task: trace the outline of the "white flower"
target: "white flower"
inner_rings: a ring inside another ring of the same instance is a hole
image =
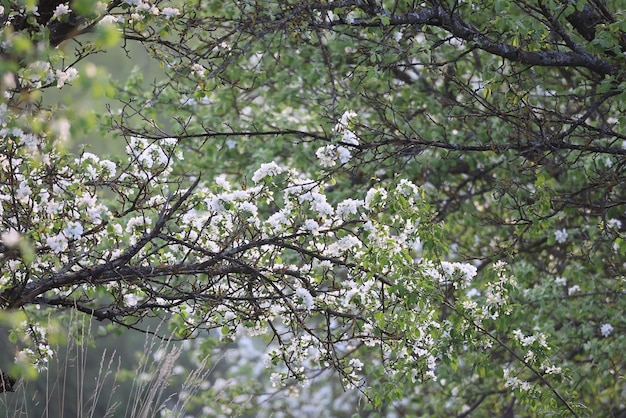
[[[351,152],[346,148],[342,146],[338,146],[336,150],[337,155],[341,163],[344,164],[348,162],[351,158]]]
[[[167,7],[162,10],[162,13],[168,20],[176,16],[180,15],[180,11],[176,8]]]
[[[60,233],[59,234],[52,236],[46,238],[46,243],[49,248],[55,253],[59,253],[67,249],[68,245],[68,241],[64,234]]]
[[[272,215],[267,219],[267,223],[271,226],[271,230],[275,232],[281,232],[290,222],[286,212],[283,210],[277,212]]]
[[[554,232],[555,238],[558,243],[564,243],[567,239],[568,237],[568,233],[566,229],[562,229]]]
[[[59,141],[64,142],[68,141],[71,135],[71,129],[70,131],[71,126],[69,120],[63,117],[59,117],[54,119],[51,124],[51,128]]]
[[[228,180],[225,174],[221,174],[221,175],[216,176],[214,180],[215,184],[219,186],[223,189],[227,191],[231,190],[231,184]]]
[[[324,218],[327,216],[333,216],[334,210],[330,204],[326,200],[326,196],[319,194],[314,194],[314,198],[311,202],[311,208],[318,213],[320,217]]]
[[[196,63],[194,63],[191,68],[193,73],[197,76],[199,77],[203,77],[204,76],[206,71],[205,67],[200,64]]]
[[[362,244],[360,240],[354,236],[350,235],[342,238],[336,242],[330,245],[324,252],[325,255],[334,256],[340,256],[349,251],[354,247],[361,248]]]
[[[28,65],[28,73],[27,77],[30,82],[36,87],[40,87],[44,84],[50,84],[54,79],[54,73],[49,62],[41,61],[37,61]]]
[[[347,127],[351,120],[355,118],[358,115],[353,110],[349,110],[345,112],[344,112],[342,116],[334,128],[335,131],[340,131]]]
[[[399,184],[396,186],[396,190],[404,196],[407,197],[412,197],[414,198],[419,197],[419,190],[417,186],[411,182],[405,179],[401,179]]]
[[[105,208],[101,205],[100,205],[93,207],[89,207],[86,209],[86,213],[89,220],[96,224],[101,224],[102,222],[102,212]]]
[[[361,370],[364,364],[363,363],[363,362],[358,359],[352,359],[349,361],[349,365],[353,367],[357,370]]]
[[[107,10],[108,6],[106,2],[100,1],[98,1],[95,6],[96,12],[100,14],[104,14]]]
[[[252,180],[256,183],[262,180],[266,177],[272,177],[279,174],[284,170],[273,161],[269,163],[265,163],[261,164],[260,168],[255,171],[253,175]]]
[[[354,215],[358,213],[358,208],[364,206],[364,201],[362,200],[346,199],[338,204],[336,212],[338,216],[344,219],[350,215]]]
[[[71,13],[71,10],[68,3],[64,3],[57,6],[53,13],[53,19],[57,18],[63,15],[65,15]]]
[[[579,292],[580,290],[580,286],[578,285],[574,285],[568,289],[568,295],[573,295]]]
[[[141,216],[137,216],[139,217],[134,217],[128,220],[126,227],[126,232],[133,232],[136,227],[138,226],[151,225],[152,222],[150,218],[146,218]]]
[[[606,224],[608,228],[615,229],[621,229],[622,223],[620,220],[613,218],[608,220],[607,220]]]
[[[525,336],[522,332],[522,331],[518,329],[514,331],[513,330],[513,334],[516,338],[521,344],[523,346],[527,346],[532,344],[537,340],[536,336],[532,335]]]
[[[107,174],[104,178],[110,178],[115,177],[116,173],[116,164],[112,161],[108,160],[104,160],[100,162],[101,166]]]
[[[3,244],[7,247],[16,247],[19,243],[20,239],[20,235],[19,232],[14,229],[10,229],[10,230],[2,233],[0,239]]]
[[[175,138],[171,137],[167,137],[165,138],[161,138],[159,141],[162,146],[174,146],[178,144],[178,140]]]
[[[370,188],[366,194],[365,201],[365,207],[371,209],[372,207],[372,203],[374,202],[375,198],[379,197],[380,201],[384,202],[386,200],[387,196],[387,191],[383,189],[379,188]]]
[[[28,184],[27,184],[26,180],[22,180],[17,190],[16,191],[16,196],[20,201],[24,202],[28,201],[29,196],[31,195],[32,191]]]
[[[335,159],[336,155],[334,153],[335,148],[334,145],[327,145],[329,146],[320,147],[316,152],[316,157],[320,160],[320,164],[324,167],[331,167],[336,165]]]
[[[307,310],[309,310],[313,307],[314,303],[314,300],[312,295],[306,289],[302,288],[298,288],[295,293],[297,297],[299,297],[301,300],[300,304],[304,306]]]
[[[601,335],[606,338],[607,337],[611,335],[614,329],[612,325],[608,323],[606,323],[601,325],[600,330]]]
[[[78,76],[78,72],[75,68],[71,67],[69,67],[65,71],[57,70],[56,73],[57,84],[57,88],[61,88],[62,87],[67,83],[71,82],[72,81]]]
[[[556,277],[555,279],[555,283],[558,285],[566,285],[567,283],[567,279],[563,277]]]
[[[118,23],[122,23],[124,19],[120,16],[106,15],[97,23],[100,25],[104,25]]]
[[[124,304],[127,306],[132,307],[136,306],[140,299],[141,298],[137,295],[133,294],[125,294],[124,297]]]
[[[559,374],[562,372],[562,368],[560,367],[554,366],[550,366],[545,369],[545,373],[548,374]]]
[[[282,377],[283,376],[279,373],[273,372],[270,377],[270,382],[272,383],[272,387],[275,388],[282,386],[283,386]]]
[[[316,152],[316,157],[320,160],[320,164],[324,167],[332,167],[336,165],[337,158],[343,164],[349,161],[352,157],[350,152],[347,148],[343,146],[327,145],[328,146],[320,147]]]
[[[314,234],[314,235],[318,233],[319,227],[319,223],[312,219],[307,219],[304,223],[304,228]]]
[[[474,265],[467,263],[454,263],[454,266],[459,270],[460,270],[463,275],[464,280],[467,282],[471,281],[477,274],[477,269]]]
[[[78,222],[68,222],[68,225],[64,228],[63,232],[66,237],[70,239],[78,239],[82,236],[83,232],[83,228],[81,224]]]
[[[343,142],[350,145],[355,145],[355,146],[359,144],[359,139],[356,135],[355,133],[348,129],[345,129],[343,133]]]

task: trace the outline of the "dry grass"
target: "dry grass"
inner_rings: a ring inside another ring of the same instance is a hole
[[[100,355],[90,344],[96,340],[89,320],[81,320],[75,317],[71,321],[83,321],[70,328],[78,331],[68,332],[66,344],[62,347],[55,347],[55,356],[49,369],[32,382],[21,381],[17,384],[13,393],[0,393],[0,416],[10,418],[32,417],[51,418],[71,417],[110,418],[126,417],[133,418],[151,418],[159,416],[162,409],[167,408],[170,412],[169,416],[184,416],[189,409],[189,402],[200,388],[200,383],[207,380],[211,372],[204,361],[187,374],[183,383],[175,391],[171,386],[175,373],[175,367],[183,352],[182,345],[174,343],[171,339],[163,340],[147,333],[136,370],[123,370],[124,360],[117,351],[104,350]],[[124,381],[125,376],[131,375],[131,382]]]

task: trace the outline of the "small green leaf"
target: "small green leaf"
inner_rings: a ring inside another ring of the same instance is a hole
[[[121,39],[121,33],[115,25],[107,23],[98,25],[95,32],[97,36],[95,43],[96,47],[100,49],[107,49],[112,47],[118,44]]]
[[[495,3],[495,11],[498,13],[504,11],[509,8],[509,1],[507,0],[497,0]]]

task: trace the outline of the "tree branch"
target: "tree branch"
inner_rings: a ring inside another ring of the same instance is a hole
[[[441,5],[433,8],[426,8],[413,12],[400,15],[388,15],[389,25],[433,26],[442,28],[458,38],[476,44],[478,48],[511,61],[533,66],[574,67],[586,68],[600,75],[617,75],[618,71],[611,63],[581,50],[577,52],[545,51],[528,52],[509,44],[497,42],[485,35],[478,29],[458,16],[445,10]],[[367,19],[356,19],[348,23],[343,18],[332,22],[318,25],[323,27],[330,28],[340,25],[345,25],[367,27],[379,27],[384,25],[380,22]]]

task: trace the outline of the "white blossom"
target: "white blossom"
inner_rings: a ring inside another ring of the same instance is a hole
[[[6,231],[2,233],[0,237],[0,241],[7,247],[14,247],[18,246],[21,237],[19,232],[14,229],[10,229],[9,231]]]
[[[336,153],[339,160],[342,164],[344,164],[348,162],[352,157],[350,150],[343,146],[338,146],[336,149]]]
[[[123,23],[124,19],[120,16],[109,15],[105,15],[98,23],[98,25],[103,25],[119,23]]]
[[[378,198],[383,202],[387,199],[387,192],[385,189],[379,188],[370,188],[366,194],[365,201],[364,200],[365,206],[366,208],[371,209],[372,209],[372,205],[377,197]]]
[[[105,179],[106,178],[111,178],[115,177],[117,170],[116,165],[113,161],[107,160],[102,160],[100,163],[101,167],[103,168],[106,173]]]
[[[266,177],[272,177],[282,173],[284,170],[273,161],[269,163],[265,163],[261,164],[260,168],[255,171],[253,175],[252,179],[256,184],[262,180]]]
[[[96,12],[100,14],[103,14],[107,11],[108,5],[106,2],[101,1],[97,1],[95,6]]]
[[[29,198],[32,192],[32,191],[26,180],[22,180],[19,185],[18,189],[16,191],[16,196],[20,201],[24,202],[28,201]]]
[[[59,88],[63,87],[65,83],[68,83],[72,81],[77,77],[78,77],[78,72],[75,68],[71,67],[70,67],[65,70],[66,71],[57,70],[56,73],[57,84],[57,88]]]
[[[298,288],[295,293],[297,297],[301,299],[301,305],[302,305],[308,310],[310,310],[314,305],[314,301],[313,297],[307,289],[303,288]]]
[[[340,239],[336,242],[330,245],[324,252],[326,255],[333,256],[339,256],[351,250],[355,247],[359,249],[362,245],[361,241],[355,236],[350,235]]]
[[[282,375],[279,373],[273,372],[270,377],[270,381],[272,385],[273,388],[275,388],[279,387],[283,385],[282,379]]]
[[[141,298],[138,295],[130,293],[125,293],[123,299],[124,297],[124,303],[126,306],[133,307],[137,305]]]
[[[320,162],[323,167],[332,167],[336,165],[338,159],[341,164],[345,164],[352,158],[350,150],[343,146],[328,145],[319,148],[316,152],[316,156]]]
[[[71,126],[69,120],[66,118],[61,117],[53,120],[51,124],[51,129],[59,140],[62,142],[66,142],[70,137],[70,128]]]
[[[578,285],[572,285],[568,290],[568,295],[573,295],[579,292],[580,290],[580,286]]]
[[[615,229],[621,229],[622,223],[620,220],[614,218],[610,218],[612,219],[607,220],[606,224],[608,228]]]
[[[608,323],[605,323],[601,325],[600,330],[601,335],[606,338],[607,337],[608,337],[612,334],[614,329],[612,325]]]
[[[53,19],[71,13],[71,10],[69,6],[69,3],[64,3],[59,5],[55,8],[55,9],[53,13]]]
[[[415,198],[419,196],[419,190],[417,186],[411,182],[405,179],[401,179],[399,184],[396,186],[396,190],[404,196],[411,198]]]
[[[199,77],[204,77],[204,76],[206,72],[206,68],[202,65],[198,63],[194,63],[191,68],[191,69],[194,74],[195,75]]]
[[[168,20],[172,18],[180,15],[180,13],[179,9],[175,8],[167,7],[162,10],[162,13]]]
[[[279,232],[283,231],[286,226],[290,224],[290,220],[287,212],[281,211],[275,213],[268,218],[266,222],[271,226],[271,230],[275,232]]]
[[[128,220],[126,227],[126,232],[132,232],[138,227],[146,225],[151,225],[152,222],[151,219],[140,216],[137,216],[132,218]]]
[[[351,110],[347,110],[349,111],[344,112],[341,117],[337,124],[335,125],[334,130],[337,131],[341,131],[349,126],[349,124],[357,115],[356,111]]]
[[[349,145],[353,145],[355,146],[359,144],[359,139],[354,132],[348,129],[343,130],[343,135],[342,142],[347,144]]]
[[[562,368],[553,365],[545,368],[545,373],[548,374],[559,374],[562,372]]]
[[[362,361],[358,359],[354,359],[354,358],[349,361],[349,365],[353,367],[357,370],[361,370],[364,365]]]
[[[568,237],[568,233],[566,229],[562,229],[554,232],[555,238],[558,243],[564,243],[567,239]]]
[[[319,223],[312,219],[306,219],[303,226],[305,230],[307,230],[315,235],[316,234],[318,233],[319,229]]]
[[[327,146],[321,147],[316,151],[316,157],[320,160],[320,164],[324,167],[331,167],[336,165],[335,159],[336,155],[334,153],[335,148],[332,144]]]
[[[365,202],[363,200],[347,199],[343,200],[345,201],[340,202],[337,206],[336,214],[343,219],[345,219],[351,215],[356,215],[360,207],[364,206]]]
[[[52,251],[56,253],[60,253],[64,251],[68,248],[68,241],[66,237],[62,232],[53,236],[46,237],[46,244]]]
[[[64,228],[63,232],[65,236],[69,239],[78,239],[82,236],[83,232],[83,226],[78,222],[73,221],[68,223],[68,225]]]

